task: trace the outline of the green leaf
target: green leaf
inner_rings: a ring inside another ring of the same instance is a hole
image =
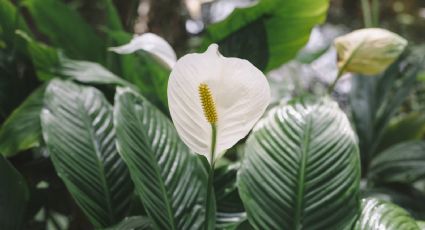
[[[20,45],[15,43],[15,30],[19,29],[28,32],[29,30],[24,20],[21,15],[11,1],[5,0],[0,0],[0,40],[5,41],[6,45]]]
[[[82,87],[70,82],[54,80],[48,85],[45,94],[44,106],[41,116],[43,136],[55,168],[59,176],[64,182],[68,190],[95,227],[105,227],[118,222],[125,216],[129,208],[133,187],[126,166],[117,152],[115,144],[115,132],[113,126],[112,107],[106,100],[101,92],[91,87]]]
[[[40,113],[43,106],[43,100],[45,88],[45,84],[37,89],[17,108],[12,113],[3,124],[0,130],[0,154],[7,157],[12,156],[24,150],[39,146],[41,139]]]
[[[117,136],[117,142],[118,150],[128,166],[137,191],[151,220],[156,229],[201,229],[205,222],[205,215],[207,184],[207,173],[200,159],[190,151],[181,141],[171,123],[164,115],[141,96],[128,89],[118,88],[115,99],[114,117]]]
[[[406,58],[405,56],[400,58],[397,62],[391,65],[382,75],[374,77],[357,76],[353,77],[353,81],[350,99],[350,105],[352,109],[352,116],[353,120],[359,140],[360,151],[362,159],[362,172],[367,175],[368,164],[376,153],[383,134],[391,118],[395,115],[415,84],[418,70],[420,66],[420,61],[416,60],[412,57]]]
[[[403,208],[411,214],[413,218],[421,219],[425,219],[425,206],[423,205],[425,202],[425,193],[408,184],[394,183],[382,185],[379,185],[368,183],[368,187],[363,193],[363,198],[375,198],[386,201],[391,202]]]
[[[111,84],[123,86],[132,86],[129,83],[117,76],[101,65],[97,63],[93,62],[85,61],[79,61],[68,59],[61,59],[61,66],[57,73],[64,76],[68,76],[75,80],[83,83],[98,84]]]
[[[414,219],[403,209],[396,205],[389,202],[379,200],[377,199],[372,198],[368,199],[364,199],[362,202],[362,208],[360,216],[355,228],[355,230],[420,230]]]
[[[32,38],[26,33],[23,31],[19,30],[15,33],[26,43],[26,49],[30,56],[35,67],[36,73],[38,78],[43,81],[49,80],[55,77],[55,71],[60,65],[60,54],[58,50],[43,43],[36,41]]]
[[[61,1],[57,0],[25,0],[23,3],[29,11],[39,31],[48,37],[52,45],[62,48],[69,57],[76,59],[88,60],[103,63],[105,62],[106,47],[103,41],[95,32],[82,18],[76,11],[71,9]]]
[[[113,0],[102,0],[100,1],[104,4],[100,4],[104,7],[104,9],[106,16],[107,21],[106,24],[109,30],[123,30],[123,26],[120,19],[119,15],[115,6]]]
[[[329,0],[302,0],[298,1],[286,0],[261,0],[256,5],[246,8],[236,9],[224,20],[208,26],[204,43],[204,45],[215,42],[223,45],[229,37],[234,36],[238,33],[245,34],[243,39],[239,40],[238,49],[241,50],[234,55],[249,51],[253,54],[257,53],[261,53],[260,58],[263,58],[263,50],[267,50],[267,64],[261,69],[268,71],[279,66],[295,57],[297,53],[307,42],[312,28],[316,25],[321,23],[325,20],[329,3]],[[258,63],[260,62],[255,55],[243,56],[253,63]],[[263,65],[257,65],[257,67],[263,67]],[[224,54],[234,56],[229,53]],[[264,32],[259,33],[262,29]],[[261,29],[262,25],[265,28]],[[255,45],[252,44],[255,40]]]
[[[360,169],[359,155],[355,135],[345,114],[340,110],[335,102],[325,100],[319,103],[303,105],[299,104],[282,106],[274,109],[265,118],[260,121],[247,141],[245,156],[238,174],[239,192],[247,212],[249,222],[257,229],[350,229],[356,219],[360,204],[359,191]]]
[[[246,221],[246,213],[241,200],[237,189],[236,176],[238,171],[240,167],[240,163],[232,163],[223,165],[216,168],[214,174],[214,185],[216,201],[217,205],[216,224],[216,229],[227,229],[225,230],[236,229],[242,222]]]
[[[17,230],[22,229],[23,225],[23,219],[27,203],[29,199],[28,189],[25,181],[19,172],[4,158],[0,154],[0,223],[0,229],[11,230]]]
[[[254,21],[243,27],[235,33],[230,34],[229,36],[218,42],[219,47],[221,53],[225,56],[233,56],[248,60],[255,66],[261,70],[265,70],[269,60],[269,52],[267,44],[267,32],[265,26],[264,20],[261,18]]]
[[[418,113],[413,112],[407,115],[398,118],[394,120],[390,123],[388,127],[383,134],[382,138],[378,147],[377,148],[378,153],[394,145],[398,144],[402,142],[413,140],[420,140],[425,134],[425,115]]]
[[[418,221],[416,222],[420,230],[425,230],[425,221]]]
[[[144,216],[131,216],[133,217],[128,217],[126,218],[118,224],[112,227],[110,227],[103,230],[147,230],[152,228],[150,219]]]
[[[375,157],[371,163],[369,176],[372,181],[383,183],[388,182],[412,183],[425,178],[425,141],[409,141],[394,146],[386,150]]]

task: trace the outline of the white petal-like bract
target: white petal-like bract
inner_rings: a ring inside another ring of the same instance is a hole
[[[245,137],[264,112],[270,101],[270,87],[264,74],[249,62],[243,59],[223,57],[219,52],[217,44],[211,44],[205,53],[188,54],[179,59],[171,72],[168,84],[168,103],[172,119],[179,135],[186,145],[196,153],[204,155],[210,160],[212,130],[211,125],[204,114],[200,96],[199,88],[201,84],[208,86],[213,98],[217,115],[217,138],[215,156],[215,160],[226,150],[233,146],[241,139]]]
[[[177,60],[175,51],[173,49],[167,41],[161,37],[155,34],[151,33],[146,33],[135,37],[127,44],[117,47],[112,47],[108,50],[121,54],[127,54],[135,52],[138,50],[143,50],[150,53],[156,57],[160,61],[164,63],[167,67],[171,69],[173,67]]]
[[[404,50],[407,45],[407,40],[396,34],[384,29],[378,28],[367,28],[354,31],[348,34],[339,37],[335,39],[335,44],[338,54],[338,67],[343,68],[347,72],[351,72],[369,75],[375,75],[384,71],[391,64],[395,61]]]

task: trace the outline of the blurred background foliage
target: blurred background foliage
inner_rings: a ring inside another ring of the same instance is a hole
[[[290,101],[295,97],[307,98],[311,95],[323,95],[337,73],[335,50],[331,44],[335,37],[364,26],[361,0],[331,0],[326,22],[314,28],[311,34],[303,28],[296,32],[306,34],[295,47],[284,47],[284,52],[274,52],[276,40],[266,40],[275,34],[277,40],[293,34],[294,27],[276,29],[271,18],[280,17],[279,12],[253,11],[251,15],[256,15],[251,21],[245,22],[244,17],[232,14],[232,21],[227,18],[236,7],[246,7],[256,2],[249,0],[114,0],[0,0],[0,122],[2,126],[0,133],[0,173],[0,192],[14,195],[0,207],[0,220],[5,217],[4,207],[11,207],[10,212],[22,219],[21,226],[15,226],[11,220],[6,229],[91,229],[92,225],[74,201],[55,171],[41,137],[39,114],[43,105],[43,96],[47,82],[53,78],[72,79],[84,85],[94,85],[101,90],[109,101],[113,101],[114,87],[118,85],[134,87],[167,115],[166,84],[169,72],[147,53],[141,50],[134,55],[120,55],[107,51],[107,48],[127,43],[134,34],[153,32],[166,39],[176,51],[179,57],[188,52],[202,50],[210,41],[219,42],[222,54],[247,58],[259,68],[266,71],[272,88],[273,104],[269,107]],[[422,140],[425,136],[425,67],[401,58],[393,67],[377,78],[364,78],[348,75],[340,80],[333,95],[352,120],[359,137],[362,160],[362,189],[364,197],[377,197],[392,201],[405,208],[417,219],[425,219],[425,152]],[[399,34],[408,39],[412,55],[423,56],[425,52],[425,2],[421,0],[397,0],[371,1],[379,6],[371,8],[376,18],[371,19],[378,25]],[[222,215],[223,227],[228,213],[244,218],[243,209],[236,190],[235,179],[239,164],[237,160],[244,147],[242,143],[229,151],[228,156],[217,169],[216,190],[220,205],[218,216]],[[145,215],[139,200],[134,196],[130,211],[131,215]],[[411,147],[412,156],[397,160],[398,153],[402,152]],[[133,218],[121,224],[130,226],[135,223],[145,223],[139,218]],[[320,16],[312,22],[302,22],[314,26],[326,18]],[[395,160],[388,166],[385,161],[388,157]],[[237,33],[232,33],[231,27],[236,27]],[[224,23],[211,25],[224,19]],[[307,45],[298,51],[309,38]]]

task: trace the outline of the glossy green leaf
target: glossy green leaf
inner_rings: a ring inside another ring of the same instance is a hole
[[[113,126],[112,107],[106,100],[101,92],[91,87],[82,87],[70,82],[54,80],[48,86],[45,93],[44,107],[41,116],[43,136],[55,168],[68,190],[94,226],[99,227],[105,227],[118,222],[125,216],[129,208],[133,188],[127,168],[117,152],[115,144],[115,132]]]
[[[61,1],[57,0],[26,0],[23,3],[29,11],[33,20],[36,24],[38,30],[48,37],[52,45],[62,48],[67,56],[78,59],[94,61],[102,63],[105,61],[106,47],[103,40],[96,33],[83,19],[78,13],[77,11],[73,10]]]
[[[152,229],[151,222],[149,218],[144,216],[131,216],[133,217],[128,217],[126,218],[118,224],[112,227],[105,229],[103,230],[145,230]]]
[[[60,68],[57,72],[61,75],[70,77],[75,80],[83,83],[98,84],[111,84],[123,86],[131,86],[129,83],[117,76],[101,65],[97,63],[93,62],[85,61],[79,61],[68,59],[62,59]]]
[[[151,220],[156,229],[200,229],[205,223],[205,215],[207,184],[207,173],[200,159],[190,151],[181,141],[170,121],[164,115],[141,96],[128,89],[118,88],[116,92],[114,113],[118,150],[128,166],[137,191]]]
[[[41,136],[40,113],[43,106],[43,102],[45,87],[44,85],[37,89],[17,108],[12,113],[3,124],[0,130],[0,154],[7,157],[12,156],[24,150],[39,146],[39,144],[42,138]]]
[[[423,205],[425,202],[425,193],[417,189],[411,185],[402,183],[388,183],[383,185],[379,185],[373,184],[370,183],[367,189],[361,193],[364,198],[375,198],[386,201],[391,202],[403,208],[411,214],[413,218],[420,219],[425,219],[425,206]]]
[[[316,25],[321,23],[325,20],[329,3],[329,0],[302,0],[298,1],[286,0],[262,0],[253,6],[245,8],[236,9],[224,20],[208,26],[204,43],[207,44],[214,42],[221,43],[230,37],[242,31],[245,35],[244,39],[240,40],[238,46],[240,51],[229,56],[234,56],[242,52],[263,53],[262,49],[267,50],[267,64],[261,69],[268,71],[277,67],[295,57],[297,53],[307,42],[312,28]],[[258,63],[256,55],[248,55],[243,57],[248,58],[253,63]],[[258,33],[263,25],[265,31],[261,34]],[[228,52],[223,54],[229,55]],[[252,44],[254,40],[256,44]],[[258,65],[256,67],[263,67]]]
[[[49,80],[55,77],[55,73],[56,69],[60,67],[60,55],[58,50],[45,44],[41,42],[36,41],[32,38],[26,33],[23,31],[19,30],[15,32],[25,43],[26,49],[33,62],[37,76],[40,80],[44,81]]]
[[[29,199],[29,195],[28,190],[26,183],[24,179],[21,175],[7,160],[0,155],[0,229],[9,230],[17,230],[22,229],[23,225],[23,219],[27,203]]]
[[[237,173],[240,167],[240,163],[232,163],[230,164],[225,164],[216,168],[214,174],[214,185],[216,201],[217,205],[216,224],[216,229],[227,229],[225,230],[235,229],[245,221],[246,221],[246,213],[239,195],[237,187],[236,178]]]
[[[391,146],[398,144],[402,142],[414,140],[420,140],[425,134],[425,115],[420,113],[413,112],[407,115],[398,118],[390,123],[388,127],[383,134],[382,138],[378,147],[377,148],[377,152],[381,152]]]
[[[14,44],[16,40],[15,39],[15,30],[19,29],[28,32],[29,30],[24,20],[19,12],[17,8],[11,1],[7,0],[0,0],[0,40],[4,40],[6,46],[20,45],[18,44]]]
[[[395,115],[415,84],[417,73],[421,63],[413,57],[407,58],[404,56],[399,60],[388,68],[384,73],[379,76],[374,77],[356,76],[353,79],[353,83],[350,98],[350,105],[352,109],[352,115],[353,121],[359,140],[360,151],[362,159],[363,173],[367,174],[368,165],[373,157],[376,153],[383,134],[391,118]]]
[[[247,141],[245,156],[238,174],[239,192],[247,212],[249,222],[257,229],[349,229],[354,225],[360,205],[359,191],[360,169],[359,155],[355,135],[345,114],[340,110],[335,102],[325,100],[319,103],[303,105],[299,104],[282,106],[274,109],[255,127],[253,132]]]
[[[362,202],[362,208],[360,216],[358,221],[354,230],[420,230],[414,219],[403,209],[396,205],[389,202],[384,201],[372,198],[368,199],[364,199]]]
[[[371,163],[369,171],[369,178],[377,182],[389,182],[412,183],[418,180],[425,178],[425,141],[411,141],[409,142],[404,142],[388,149],[376,156]]]

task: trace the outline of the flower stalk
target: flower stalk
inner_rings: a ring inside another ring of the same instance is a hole
[[[209,220],[211,213],[210,211],[212,207],[211,208],[212,196],[214,191],[213,187],[214,175],[214,169],[215,163],[214,159],[217,135],[217,129],[215,124],[211,124],[212,135],[211,142],[210,167],[211,166],[209,169],[208,182],[207,192],[206,207],[205,226],[205,230],[209,229]]]

